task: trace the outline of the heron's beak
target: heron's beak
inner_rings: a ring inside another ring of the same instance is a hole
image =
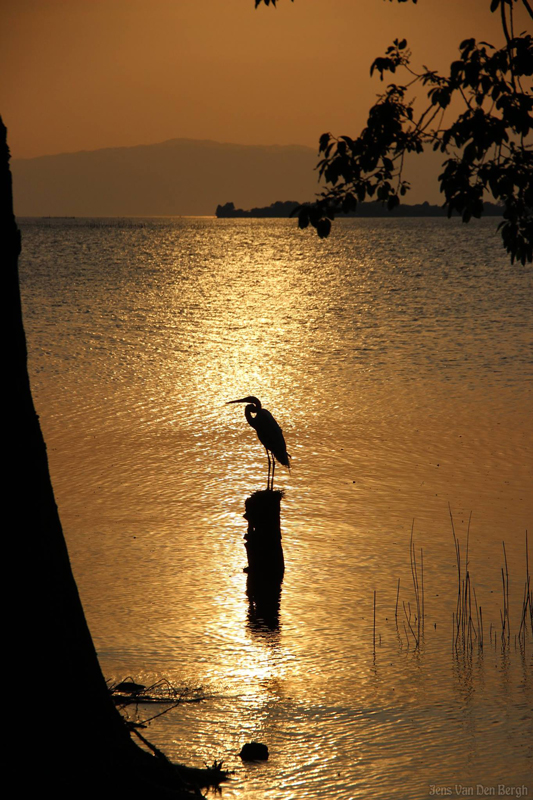
[[[226,404],[241,403],[250,401],[250,399],[249,397],[245,397],[247,398],[238,399],[230,401],[227,401]]]

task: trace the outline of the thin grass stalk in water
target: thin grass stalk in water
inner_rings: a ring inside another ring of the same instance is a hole
[[[421,568],[421,620],[422,636],[424,632],[425,616],[425,608],[424,585],[424,569],[423,554],[423,550],[424,549],[420,548]]]
[[[503,606],[503,610],[500,610],[501,628],[501,636],[502,648],[510,644],[510,630],[509,607],[509,580],[505,548],[505,544],[503,541],[503,546],[505,566],[505,571],[503,565],[501,568],[502,586]]]
[[[411,530],[410,545],[410,556],[412,579],[417,611],[416,613],[417,633],[416,640],[418,645],[420,643],[422,630],[422,622],[421,599],[419,582],[418,577],[418,570],[416,558],[416,552],[414,542],[414,519],[413,521]]]
[[[528,533],[526,529],[525,539],[526,559],[526,578],[524,588],[521,619],[518,636],[519,643],[523,646],[525,646],[527,625],[526,619],[529,605],[531,627],[532,635],[533,633],[533,616],[531,583],[529,570]]]
[[[411,623],[411,614],[410,603],[409,606],[409,616],[407,612],[405,605],[405,600],[403,603],[404,612],[407,623],[414,640],[417,648],[419,647],[419,639],[416,634]]]
[[[483,650],[483,623],[482,610],[481,606],[478,606],[476,592],[473,586],[474,599],[476,611],[477,624],[478,638],[478,644],[480,649]]]
[[[504,556],[505,570],[504,595],[504,617],[506,622],[507,636],[507,644],[511,643],[510,642],[510,634],[511,636],[510,628],[509,605],[509,577],[507,559],[506,554],[505,541],[502,542]]]
[[[526,533],[526,561],[527,579],[528,595],[530,618],[530,622],[531,632],[533,636],[533,589],[531,583],[529,572],[529,564],[528,545],[527,530]]]
[[[455,633],[454,647],[456,651],[461,650],[464,654],[468,653],[471,655],[476,641],[479,648],[482,648],[483,636],[483,629],[481,608],[478,604],[471,577],[469,556],[470,552],[469,543],[472,513],[469,514],[464,564],[463,568],[461,556],[461,547],[455,531],[455,526],[450,505],[449,510],[456,556],[457,578],[457,598],[456,611],[452,616]]]
[[[374,590],[373,603],[373,654],[375,659],[376,641],[376,590]]]
[[[396,628],[398,628],[398,608],[400,589],[400,578],[398,578],[397,591],[396,601],[395,614]]]
[[[451,506],[448,504],[452,532],[456,557],[457,575],[458,584],[457,585],[457,597],[455,617],[455,646],[457,646],[461,624],[461,569],[460,546],[457,539]]]

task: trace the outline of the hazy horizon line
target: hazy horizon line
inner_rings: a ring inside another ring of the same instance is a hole
[[[51,158],[65,155],[76,155],[116,150],[136,149],[161,146],[167,145],[178,142],[193,142],[197,144],[214,145],[241,148],[274,149],[300,149],[314,152],[316,149],[310,146],[296,143],[286,144],[255,144],[232,142],[225,142],[214,139],[195,139],[191,137],[173,137],[173,138],[155,142],[135,144],[133,145],[116,145],[101,147],[90,149],[84,148],[77,150],[48,153],[35,156],[12,156],[11,161],[27,161],[45,158]],[[317,139],[316,155],[318,156],[318,137]]]

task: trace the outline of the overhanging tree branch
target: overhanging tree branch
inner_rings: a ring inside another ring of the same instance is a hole
[[[459,45],[459,58],[451,63],[448,76],[426,69],[418,73],[411,65],[411,55],[406,40],[395,40],[383,56],[373,60],[370,73],[378,72],[382,81],[387,73],[395,75],[404,69],[411,79],[403,85],[390,83],[369,112],[367,125],[357,138],[326,133],[320,137],[318,171],[326,186],[315,202],[303,205],[296,210],[300,228],[314,227],[321,238],[329,236],[332,220],[340,214],[354,212],[359,202],[375,199],[393,210],[410,189],[410,184],[401,177],[405,157],[431,147],[446,156],[439,179],[448,215],[459,212],[464,222],[483,215],[484,199],[489,193],[502,205],[503,221],[499,226],[504,246],[512,259],[524,263],[533,261],[533,146],[527,143],[533,129],[533,96],[530,79],[533,74],[533,37],[525,32],[515,36],[512,21],[513,5],[520,2],[532,17],[529,0],[491,0],[490,11],[495,13],[499,8],[505,45],[498,49],[491,44],[470,37]],[[444,127],[444,113],[455,97],[462,102],[463,109],[448,126]],[[421,111],[416,111],[412,90],[416,85],[426,87],[426,101]],[[276,5],[275,0],[256,0],[256,7],[262,3]]]

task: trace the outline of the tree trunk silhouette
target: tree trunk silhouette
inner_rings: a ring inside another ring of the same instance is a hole
[[[8,736],[14,752],[10,763],[18,795],[35,797],[49,791],[54,798],[111,797],[192,797],[189,792],[179,790],[180,779],[171,764],[149,754],[135,745],[111,698],[102,673],[73,576],[49,474],[46,448],[31,395],[18,278],[18,259],[22,243],[13,212],[12,187],[6,129],[0,117],[0,245],[2,253],[4,317],[7,321],[5,393],[8,397],[4,436],[8,444],[6,464],[9,485],[4,513],[7,530],[4,540],[11,552],[5,560],[12,577],[10,620],[12,638],[6,638],[11,680],[17,686],[12,716],[8,720]]]

